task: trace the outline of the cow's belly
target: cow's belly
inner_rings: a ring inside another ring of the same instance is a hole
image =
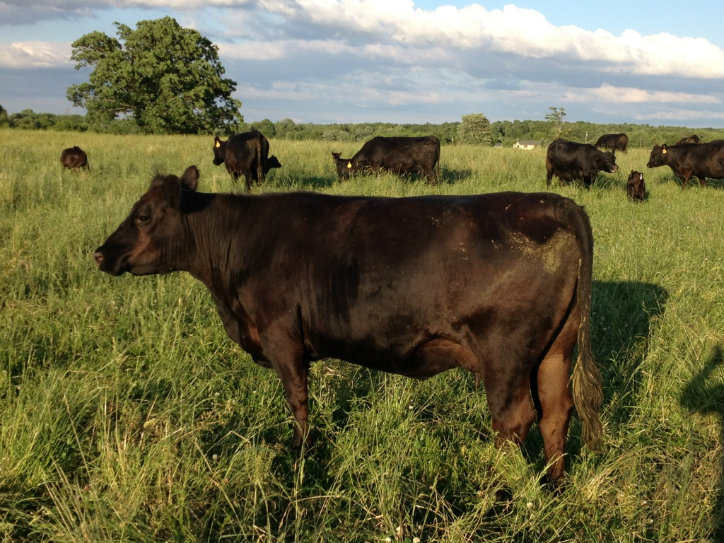
[[[344,311],[309,314],[303,326],[309,352],[316,358],[329,357],[341,359],[368,367],[414,377],[424,378],[454,367],[475,364],[481,367],[490,360],[507,356],[506,351],[516,351],[519,358],[537,357],[547,345],[570,305],[575,288],[576,273],[558,273],[540,266],[521,265],[497,274],[478,274],[473,281],[467,276],[440,278],[422,277],[389,282],[388,287],[368,290],[364,288],[354,301],[343,302]]]

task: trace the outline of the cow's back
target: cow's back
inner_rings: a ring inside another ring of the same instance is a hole
[[[227,166],[236,170],[240,167],[248,167],[256,155],[258,140],[257,136],[252,132],[236,134],[228,139],[225,148],[225,162]]]
[[[430,178],[435,178],[435,165],[439,162],[440,152],[440,140],[435,136],[407,137],[389,137],[377,136],[366,142],[360,150],[352,157],[351,162],[356,169],[370,168],[375,169],[386,169],[399,174],[420,173]]]
[[[403,364],[420,344],[437,335],[453,338],[483,356],[484,332],[489,312],[498,312],[503,320],[530,318],[529,327],[543,331],[550,316],[540,308],[556,306],[561,292],[574,289],[581,254],[578,248],[578,223],[569,217],[583,214],[582,209],[566,198],[551,194],[500,193],[486,196],[403,198],[344,198],[304,194],[261,197],[245,215],[244,254],[255,255],[248,268],[254,269],[253,312],[267,322],[280,317],[267,313],[278,307],[297,307],[310,351],[318,357],[335,357],[398,373],[412,374]],[[256,237],[247,235],[257,224],[275,223],[274,229]]]
[[[87,168],[87,154],[82,149],[77,146],[64,149],[61,153],[60,161],[63,166],[70,169],[79,168]]]
[[[669,166],[676,175],[682,176],[691,175],[702,179],[706,177],[717,179],[724,178],[724,141],[719,141],[698,144],[694,143],[677,144],[665,148],[666,153],[661,155],[662,163]]]
[[[701,165],[702,173],[708,177],[719,179],[724,178],[724,141],[721,140],[702,144],[691,143],[686,145],[694,146],[691,150],[692,154],[696,157],[698,163]]]
[[[580,170],[590,167],[591,157],[596,153],[601,153],[593,145],[558,139],[553,141],[548,147],[546,157],[546,163],[560,178],[560,174],[576,176],[575,175],[580,174]]]

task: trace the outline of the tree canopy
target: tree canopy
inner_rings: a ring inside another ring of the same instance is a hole
[[[480,144],[489,146],[492,145],[491,128],[490,122],[484,114],[480,113],[471,113],[473,114],[462,115],[460,124],[458,128],[458,143]]]
[[[566,113],[565,108],[561,107],[551,106],[549,109],[549,113],[545,115],[545,120],[551,123],[551,128],[550,133],[553,139],[559,138],[564,135],[564,129]]]
[[[225,127],[233,129],[243,120],[239,112],[242,103],[230,96],[236,89],[236,81],[222,77],[225,71],[219,60],[217,47],[195,30],[183,28],[170,16],[155,20],[139,21],[135,30],[115,21],[118,39],[97,31],[84,35],[72,44],[72,60],[77,62],[76,69],[92,67],[88,82],[68,87],[67,97],[74,105],[85,108],[91,121],[97,125],[107,124],[120,117],[132,116],[142,131],[148,133],[207,133]]]

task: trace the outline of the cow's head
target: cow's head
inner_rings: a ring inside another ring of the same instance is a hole
[[[167,273],[179,269],[178,257],[187,250],[182,219],[182,205],[184,194],[196,190],[199,174],[197,166],[189,166],[180,178],[173,175],[156,175],[147,191],[133,206],[130,214],[100,247],[94,252],[94,258],[99,269],[112,275],[118,275],[127,272],[137,275],[160,273]]]
[[[616,173],[618,170],[618,166],[615,161],[615,154],[612,152],[601,152],[596,161],[599,169],[608,173]]]
[[[264,173],[265,175],[273,168],[281,168],[281,165],[277,158],[273,155],[272,155],[270,156],[269,156],[263,169],[264,169]]]
[[[333,159],[335,164],[336,172],[337,170],[338,179],[349,179],[352,172],[353,167],[351,159],[345,158],[341,158],[341,153],[332,152]]]
[[[645,200],[645,185],[643,173],[632,170],[627,181],[627,196],[633,201],[639,202]]]
[[[217,166],[225,162],[225,146],[227,142],[222,140],[217,136],[215,136],[213,149],[214,155],[213,163]]]
[[[665,144],[661,146],[654,145],[652,149],[647,167],[650,168],[661,166],[666,164],[666,160],[668,151],[667,145]]]

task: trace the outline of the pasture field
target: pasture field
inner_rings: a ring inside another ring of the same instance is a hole
[[[603,376],[605,451],[595,454],[582,445],[577,417],[570,428],[565,489],[553,493],[541,484],[545,470],[541,438],[535,426],[523,448],[494,446],[484,392],[466,370],[452,370],[423,382],[372,371],[331,359],[313,364],[310,379],[310,420],[314,444],[300,454],[291,451],[292,425],[278,377],[257,365],[226,336],[207,290],[187,274],[113,278],[96,270],[91,253],[125,217],[155,172],[180,174],[191,163],[201,168],[200,191],[239,191],[222,167],[212,166],[212,136],[129,136],[0,130],[0,540],[5,541],[340,541],[359,542],[574,541],[665,542],[724,541],[724,190],[721,183],[682,190],[667,167],[647,170],[648,150],[618,154],[619,173],[601,174],[590,191],[574,185],[550,188],[584,205],[591,218],[595,240],[592,331],[594,353]],[[444,145],[440,185],[382,175],[336,183],[330,151],[349,156],[361,145],[270,140],[272,150],[284,167],[271,173],[264,191],[306,190],[391,196],[545,190],[544,149],[530,151]],[[59,151],[76,143],[89,153],[90,172],[60,171]],[[625,180],[633,168],[644,172],[650,197],[641,205],[626,201]]]

